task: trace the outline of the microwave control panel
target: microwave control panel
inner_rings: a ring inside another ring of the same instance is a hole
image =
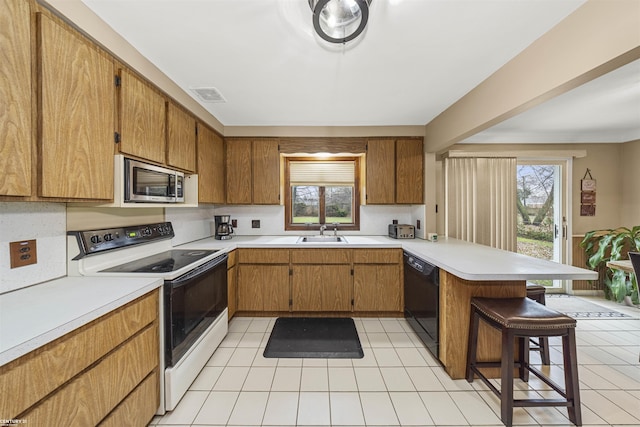
[[[76,237],[81,253],[75,259],[80,258],[109,250],[166,239],[174,237],[174,232],[170,222],[165,222],[161,223],[114,228],[79,231],[70,231],[67,235],[72,235]]]

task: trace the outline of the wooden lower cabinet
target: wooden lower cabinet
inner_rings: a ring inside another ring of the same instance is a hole
[[[158,291],[156,290],[20,358],[0,367],[0,390],[11,390],[10,398],[0,398],[0,413],[4,419],[25,419],[33,426],[48,425],[80,426],[97,425],[104,421],[106,425],[117,425],[118,421],[127,418],[126,422],[118,425],[144,425],[151,420],[159,405],[159,354]]]
[[[351,301],[352,283],[351,269],[350,265],[292,265],[292,311],[352,311]]]
[[[401,249],[387,249],[304,248],[300,249],[238,249],[237,282],[237,312],[292,312],[296,313],[331,312],[361,312],[369,315],[377,313],[403,313],[403,270]]]
[[[403,297],[403,276],[402,249],[355,249],[354,254],[354,311],[377,312],[402,312],[404,304]]]
[[[238,302],[237,311],[289,311],[289,265],[251,264],[240,264],[238,267]]]
[[[356,264],[354,267],[354,311],[389,311],[398,312],[403,310],[402,303],[402,295],[401,268],[394,264],[372,265],[360,265]]]
[[[353,278],[351,272],[352,251],[347,249],[324,249],[310,248],[291,251],[292,291],[292,311],[297,312],[310,311],[321,312],[343,312],[352,310],[352,296]]]

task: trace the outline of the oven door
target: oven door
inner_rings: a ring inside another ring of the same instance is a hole
[[[227,307],[227,261],[228,255],[224,254],[198,267],[192,271],[171,281],[165,281],[164,287],[165,297],[165,367],[174,366],[203,333]]]

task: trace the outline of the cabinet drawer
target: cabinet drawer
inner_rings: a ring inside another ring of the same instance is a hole
[[[393,264],[402,262],[402,249],[355,249],[353,255],[354,263],[371,264]]]
[[[95,321],[0,368],[0,390],[11,390],[11,399],[0,399],[0,414],[7,419],[13,418],[25,410],[112,350],[140,330],[158,318],[158,292],[154,291]],[[155,352],[159,351],[156,344]]]
[[[27,419],[31,425],[87,426],[96,425],[124,399],[150,372],[157,368],[159,363],[157,323],[148,327],[83,374],[77,377],[21,417]]]
[[[238,249],[238,263],[243,264],[289,264],[289,249]]]
[[[147,425],[153,417],[159,405],[159,393],[158,370],[156,369],[153,373],[149,374],[145,380],[123,401],[98,425],[101,427],[119,427],[128,425],[135,426],[137,425],[142,426]],[[148,397],[154,395],[158,397],[154,400]]]
[[[293,264],[351,264],[351,250],[347,249],[297,249],[291,251],[291,259]]]

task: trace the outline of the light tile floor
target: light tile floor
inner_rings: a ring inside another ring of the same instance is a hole
[[[376,318],[356,318],[355,322],[366,356],[362,359],[267,359],[262,356],[275,318],[235,318],[230,322],[228,335],[216,351],[175,410],[153,419],[150,425],[197,426],[467,426],[501,426],[498,399],[479,381],[451,380],[438,363],[423,346],[404,319]],[[582,406],[583,426],[640,426],[640,310],[621,306],[601,299],[588,298],[594,302],[612,307],[635,317],[622,319],[578,319],[577,338]],[[515,408],[513,425],[532,426],[569,426],[565,408]],[[533,377],[527,384],[518,380],[516,397],[548,396],[551,392],[545,384]],[[551,366],[541,368],[563,385],[560,339],[551,340]],[[540,360],[533,352],[532,360]]]

